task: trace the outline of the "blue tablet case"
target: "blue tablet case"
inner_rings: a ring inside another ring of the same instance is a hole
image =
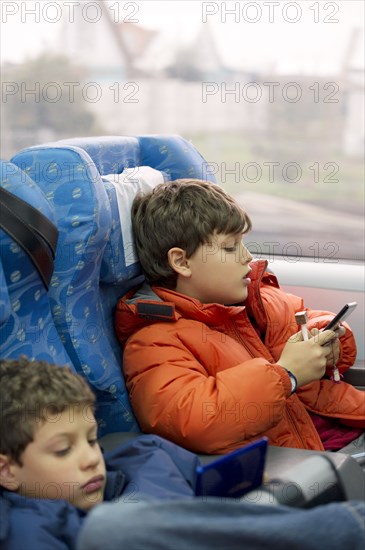
[[[195,496],[213,496],[237,498],[242,496],[246,493],[262,484],[268,441],[267,437],[263,437],[258,440],[247,445],[206,465],[197,466],[196,473]]]

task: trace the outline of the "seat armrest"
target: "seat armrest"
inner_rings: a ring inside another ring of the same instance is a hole
[[[345,500],[365,500],[365,473],[357,461],[350,456],[340,452],[324,452],[269,446],[267,455],[266,470],[270,480],[285,480],[287,476],[287,472],[293,472],[296,468],[300,469],[302,466],[305,470],[309,463],[307,460],[313,457],[325,457],[327,461],[327,465],[321,464],[319,469],[319,462],[316,472],[312,478],[312,490],[314,495],[319,490],[323,491],[327,487],[321,487],[322,483],[322,479],[318,478],[318,474],[319,470],[325,468],[327,472],[326,477],[337,482]],[[337,476],[332,479],[331,466]],[[308,479],[304,482],[308,485]]]
[[[346,500],[345,493],[337,471],[325,453],[312,455],[287,470],[280,473],[279,477],[275,478],[271,477],[259,488],[245,495],[242,499],[243,501],[278,505],[279,504],[299,508],[307,508],[332,502],[341,501]]]

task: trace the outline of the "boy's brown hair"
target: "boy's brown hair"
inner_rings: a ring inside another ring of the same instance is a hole
[[[80,376],[72,372],[70,368],[51,365],[44,361],[32,361],[23,356],[19,359],[0,359],[0,452],[21,466],[21,456],[28,444],[33,441],[37,427],[47,420],[47,415],[57,415],[72,406],[95,408],[95,396],[85,380]]]
[[[167,252],[174,247],[178,247],[184,250],[188,258],[192,256],[199,246],[209,242],[214,234],[237,234],[241,232],[246,233],[251,229],[251,220],[245,211],[218,185],[195,179],[181,179],[156,186],[152,191],[146,194],[136,196],[132,206],[132,222],[137,254],[148,283],[172,289],[176,288],[177,274],[169,265]]]

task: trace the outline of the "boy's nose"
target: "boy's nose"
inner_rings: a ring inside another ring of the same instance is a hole
[[[88,444],[85,448],[82,453],[81,459],[80,461],[81,469],[86,469],[94,467],[98,465],[102,459],[101,451],[99,445],[96,444],[92,446]]]
[[[241,253],[241,263],[244,264],[249,263],[251,262],[253,258],[248,249],[243,245],[242,244]]]

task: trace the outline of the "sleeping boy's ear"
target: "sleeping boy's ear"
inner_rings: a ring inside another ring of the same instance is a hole
[[[168,261],[171,268],[179,275],[183,277],[190,277],[191,273],[189,262],[186,255],[186,252],[182,249],[178,247],[172,247],[168,252]]]
[[[17,491],[19,487],[19,482],[13,470],[13,461],[6,455],[0,453],[0,486],[9,491]]]

